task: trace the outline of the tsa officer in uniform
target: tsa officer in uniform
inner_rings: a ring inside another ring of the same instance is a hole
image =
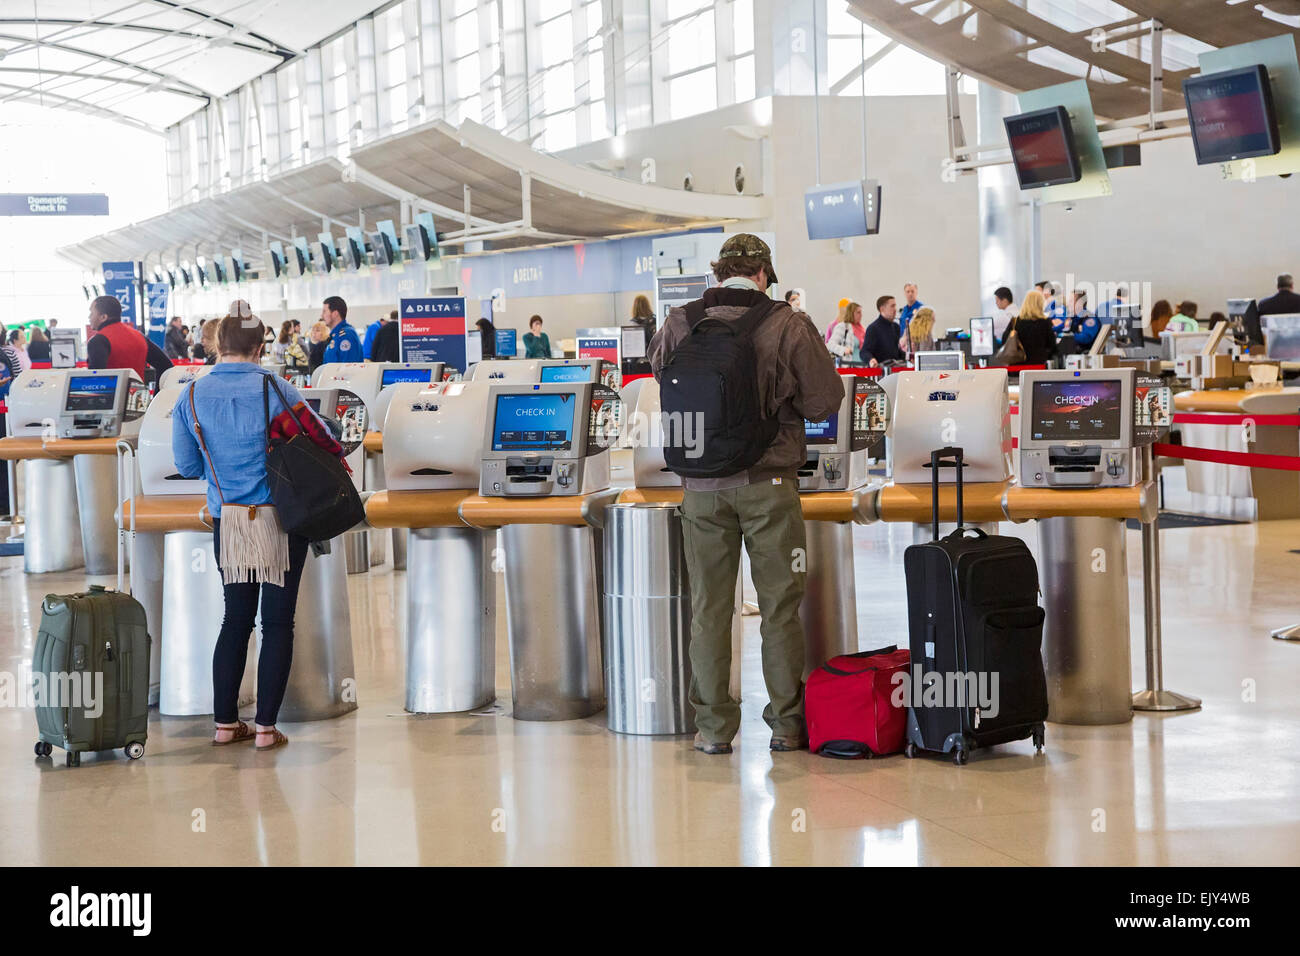
[[[324,299],[321,318],[331,332],[323,357],[323,363],[336,363],[361,362],[365,359],[360,340],[355,330],[346,320],[347,304],[341,297],[333,296]]]

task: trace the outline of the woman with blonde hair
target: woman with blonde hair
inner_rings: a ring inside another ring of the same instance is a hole
[[[308,337],[310,342],[308,352],[308,374],[312,374],[324,361],[324,355],[330,340],[330,328],[321,321],[317,321],[309,329]]]
[[[933,333],[935,318],[933,310],[928,307],[922,307],[913,315],[903,336],[900,344],[904,352],[911,356],[920,351],[932,351],[936,348]]]
[[[1046,315],[1046,300],[1042,292],[1035,289],[1027,293],[1018,317],[1013,320],[1007,331],[1002,348],[990,364],[997,365],[1042,365],[1058,353],[1057,338],[1050,319]]]
[[[827,341],[828,350],[839,359],[851,359],[859,353],[865,336],[865,327],[862,322],[862,308],[857,302],[848,301],[841,311]]]

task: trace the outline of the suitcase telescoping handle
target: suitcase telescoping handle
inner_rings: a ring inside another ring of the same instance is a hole
[[[939,493],[941,468],[952,466],[955,470],[956,517],[958,531],[962,531],[964,514],[963,503],[963,448],[948,446],[932,452],[930,461],[932,490],[932,518],[933,540],[939,541],[940,515],[940,504]]]

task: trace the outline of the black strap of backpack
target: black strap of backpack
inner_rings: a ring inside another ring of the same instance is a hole
[[[751,307],[738,319],[728,324],[737,336],[748,336],[782,303],[763,295],[761,300]],[[684,308],[689,327],[693,331],[708,318],[705,302],[701,299],[690,301]],[[720,322],[725,320],[714,320]]]

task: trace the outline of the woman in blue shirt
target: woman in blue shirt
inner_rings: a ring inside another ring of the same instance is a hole
[[[214,551],[223,576],[225,613],[213,658],[215,746],[255,739],[257,750],[269,750],[289,742],[275,725],[288,680],[292,657],[294,613],[308,546],[307,538],[283,532],[273,506],[265,469],[268,424],[262,386],[270,373],[259,365],[264,343],[264,326],[241,301],[220,323],[217,334],[218,361],[211,373],[182,390],[173,413],[173,442],[177,469],[182,476],[208,480],[207,506],[214,519]],[[316,443],[339,455],[342,450],[291,384],[276,380],[269,391],[269,412],[276,429],[301,427]],[[256,733],[238,719],[237,698],[247,658],[247,647],[261,599],[262,643],[258,662]]]

